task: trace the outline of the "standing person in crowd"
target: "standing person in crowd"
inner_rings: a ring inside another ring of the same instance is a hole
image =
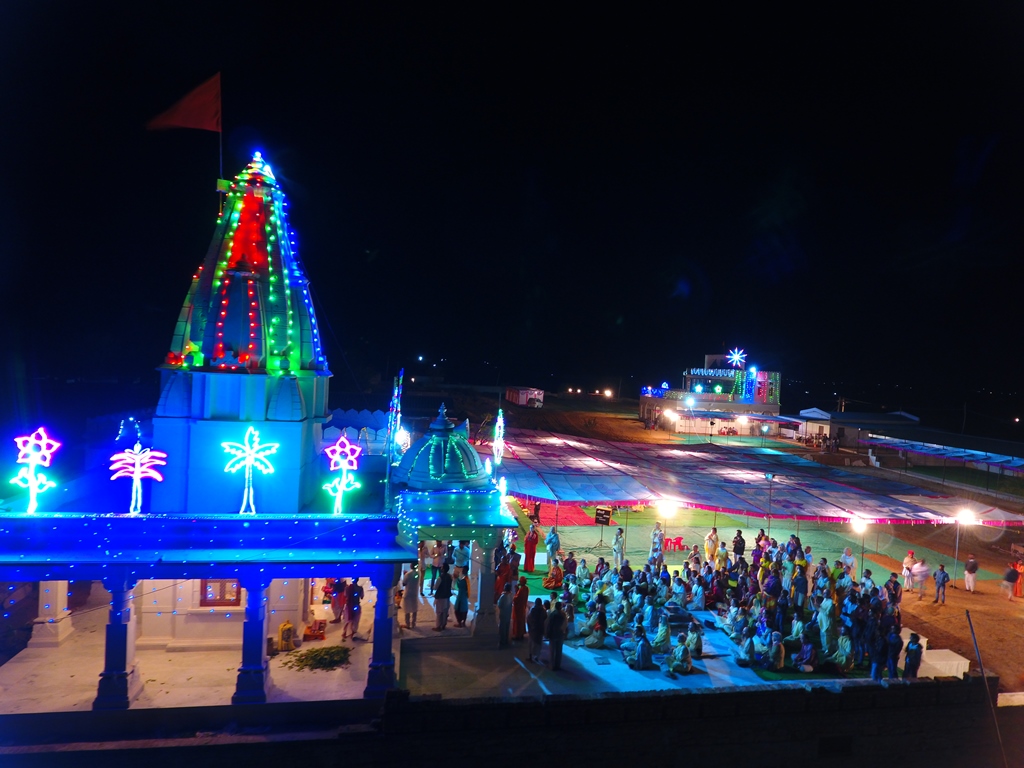
[[[713,527],[709,533],[705,537],[704,543],[705,561],[713,563],[715,558],[715,555],[719,547],[719,539],[716,527]]]
[[[335,579],[331,593],[331,606],[334,617],[335,618],[328,623],[335,624],[341,623],[345,605],[345,598],[347,583],[345,579]]]
[[[893,680],[898,679],[898,674],[897,667],[900,655],[903,650],[904,644],[897,627],[891,627],[887,638],[888,654],[887,661],[888,679]]]
[[[561,668],[563,644],[567,633],[567,618],[562,608],[561,603],[556,601],[553,605],[552,611],[547,616],[545,627],[545,636],[549,643],[551,669],[556,672]]]
[[[351,637],[355,640],[359,627],[361,616],[361,601],[364,595],[364,590],[358,583],[357,579],[353,579],[345,588],[345,598],[344,621],[342,628],[343,633],[342,638],[344,640],[351,630]]]
[[[906,648],[903,679],[916,679],[923,655],[923,648],[918,633],[911,633]]]
[[[979,564],[974,554],[969,553],[964,566],[964,573],[965,589],[972,594],[976,591],[976,575],[979,569]]]
[[[443,631],[447,626],[450,608],[450,601],[452,593],[452,578],[449,565],[445,562],[441,567],[441,572],[438,578],[434,592],[436,621],[433,631]]]
[[[466,621],[468,616],[468,612],[470,595],[470,584],[467,574],[460,572],[457,577],[453,579],[455,598],[453,609],[457,627],[466,627]]]
[[[519,577],[519,571],[522,558],[521,554],[517,550],[517,545],[513,542],[510,547],[508,558],[511,574],[511,583],[518,583]]]
[[[914,556],[914,551],[910,549],[903,561],[903,568],[902,573],[904,580],[903,589],[908,592],[912,593],[914,588],[913,576],[912,572],[913,566],[918,562]]]
[[[1013,568],[1018,571],[1019,576],[1014,585],[1014,596],[1024,598],[1024,561],[1019,556],[1012,565]]]
[[[552,526],[545,538],[545,544],[547,555],[547,560],[549,572],[556,560],[560,547],[560,538],[556,526]]]
[[[423,597],[424,593],[427,569],[431,559],[429,550],[425,541],[418,541],[418,563],[419,567],[418,571],[420,596]]]
[[[1010,563],[1005,573],[1002,585],[1002,589],[1007,593],[1008,600],[1012,602],[1017,586],[1020,581],[1020,573],[1015,566],[1015,563]]]
[[[526,573],[533,573],[535,569],[535,557],[539,539],[535,524],[531,524],[524,541],[524,564],[523,568]]]
[[[402,584],[403,589],[402,600],[402,608],[404,613],[405,623],[407,629],[416,628],[418,608],[421,596],[419,589],[419,575],[417,567],[413,566],[403,577]]]
[[[470,572],[471,550],[469,541],[461,540],[453,552],[455,568],[460,572],[464,572],[467,576]]]
[[[794,615],[802,620],[804,613],[809,587],[809,583],[805,572],[805,568],[797,565],[795,574],[792,581],[792,590],[793,596],[791,601],[794,609]]]
[[[922,559],[917,561],[911,569],[913,585],[914,589],[917,590],[919,602],[923,597],[926,582],[931,575],[931,568],[927,565],[926,560]]]
[[[538,597],[535,601],[533,607],[527,617],[527,624],[529,644],[528,660],[533,662],[540,663],[546,623],[548,613],[544,608],[542,600]]]
[[[742,530],[737,529],[736,534],[732,541],[732,547],[734,558],[736,561],[745,554],[745,540],[742,534]]]
[[[660,521],[656,521],[650,535],[651,543],[648,560],[651,560],[664,551],[664,546],[665,534]]]
[[[509,643],[514,600],[512,592],[512,585],[506,582],[501,595],[496,602],[496,615],[498,623],[498,643],[499,647],[506,647]]]
[[[843,553],[840,557],[840,562],[844,568],[849,568],[850,577],[855,577],[857,572],[857,559],[853,554],[852,547],[846,547]]]
[[[430,587],[431,595],[433,595],[437,578],[441,570],[444,560],[446,549],[442,541],[437,540],[431,549],[430,553],[431,561],[431,574]]]
[[[887,597],[887,602],[892,606],[898,606],[901,602],[903,593],[903,589],[899,583],[899,574],[892,572],[889,579],[884,585]]]
[[[518,641],[524,638],[527,628],[526,624],[527,614],[527,610],[529,603],[529,588],[525,577],[519,577],[518,584],[513,600],[513,604],[511,624],[511,639]]]
[[[949,574],[945,571],[944,564],[940,564],[933,577],[935,582],[936,592],[936,596],[932,603],[939,603],[941,597],[941,604],[945,603],[946,586],[950,580]]]
[[[623,528],[619,527],[615,535],[612,547],[613,559],[615,569],[619,569],[623,564],[625,540]]]

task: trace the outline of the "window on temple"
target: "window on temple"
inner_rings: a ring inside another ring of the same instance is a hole
[[[200,607],[237,606],[241,605],[241,590],[236,579],[202,579],[201,584],[202,593],[200,603]]]

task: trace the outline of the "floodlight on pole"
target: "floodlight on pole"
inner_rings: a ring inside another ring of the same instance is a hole
[[[956,518],[956,530],[955,549],[952,580],[952,587],[956,589],[959,546],[960,530],[962,525],[972,525],[977,522],[973,511],[967,508],[963,508],[958,514]]]
[[[775,477],[774,473],[769,472],[764,475],[769,484],[768,509],[767,513],[768,525],[768,529],[767,534],[770,540],[770,531],[772,515],[771,516],[772,504],[772,498],[773,482]]]
[[[851,527],[853,528],[854,532],[860,534],[862,547],[861,548],[861,559],[860,561],[861,571],[864,567],[865,543],[865,534],[868,527],[867,521],[859,517],[854,517],[851,521]],[[856,579],[858,574],[852,574],[852,578]]]

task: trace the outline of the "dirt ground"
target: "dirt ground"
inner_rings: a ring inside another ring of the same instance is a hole
[[[929,640],[930,647],[950,649],[972,661],[972,670],[979,667],[968,621],[968,612],[973,623],[985,670],[999,675],[1001,692],[1024,691],[1024,654],[1021,649],[1024,632],[1024,598],[1015,598],[1011,603],[1000,591],[1000,581],[979,580],[977,593],[971,594],[963,589],[962,564],[968,552],[975,554],[983,569],[999,574],[1004,573],[1008,564],[1010,542],[1021,542],[1020,531],[979,527],[963,529],[961,533],[957,589],[947,588],[945,604],[934,604],[934,588],[918,602],[916,594],[904,597],[904,623]],[[637,418],[636,401],[604,401],[593,399],[547,401],[543,409],[505,408],[506,422],[511,427],[534,429],[619,442],[674,443],[681,439],[666,432],[645,430]],[[926,547],[948,556],[945,569],[952,571],[956,526],[921,524],[888,527],[890,536],[907,543],[908,547]],[[885,555],[869,555],[868,560],[898,572],[901,565]],[[815,458],[802,445],[792,442],[791,447],[780,448]],[[901,481],[913,483],[913,477],[902,476]],[[778,448],[783,441],[774,440],[771,447]],[[1005,504],[993,498],[993,505]]]

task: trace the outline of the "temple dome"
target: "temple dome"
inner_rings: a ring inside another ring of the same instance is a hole
[[[492,483],[476,449],[470,443],[465,434],[448,420],[443,403],[437,418],[430,424],[427,434],[411,445],[404,455],[394,477],[395,482],[405,482],[411,490],[458,490],[487,489]]]
[[[287,202],[270,167],[258,151],[244,170],[227,186],[223,213],[219,217],[209,251],[194,276],[181,311],[163,367],[171,369],[256,373],[298,374],[306,371],[329,375],[311,299],[309,285],[296,252],[293,233],[287,223]]]

